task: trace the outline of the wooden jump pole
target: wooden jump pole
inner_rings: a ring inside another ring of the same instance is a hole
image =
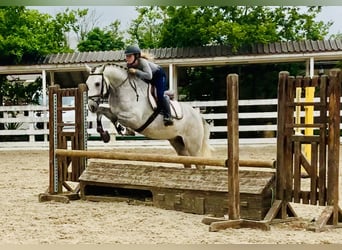
[[[226,165],[227,159],[209,158],[205,157],[185,156],[174,156],[150,154],[144,154],[130,153],[110,151],[69,150],[63,149],[56,149],[55,152],[56,156],[81,157],[99,159],[119,160],[136,161],[155,162],[170,163],[191,164],[224,167],[228,166]],[[271,168],[275,168],[275,162],[273,161],[241,160],[237,163],[242,166],[248,167]]]

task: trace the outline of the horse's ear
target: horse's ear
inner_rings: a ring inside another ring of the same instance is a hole
[[[105,70],[106,64],[104,64],[100,66],[100,72],[103,72]]]
[[[86,69],[88,73],[91,73],[92,69],[88,64],[85,64]]]

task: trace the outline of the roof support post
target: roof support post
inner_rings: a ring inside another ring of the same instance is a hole
[[[55,85],[54,72],[52,71],[50,71],[50,84],[51,86]]]
[[[310,58],[306,60],[306,76],[310,76],[312,78],[314,75],[314,57],[310,57]]]
[[[173,92],[174,94],[174,99],[177,100],[178,100],[178,78],[177,69],[175,64],[169,64],[169,90]]]
[[[47,106],[48,105],[47,100],[47,79],[46,70],[42,70],[42,104],[43,106]],[[48,140],[48,134],[44,134],[44,141],[47,142]],[[47,123],[44,123],[43,128],[46,129],[47,129]],[[47,111],[44,111],[43,114],[45,118],[47,115]]]
[[[46,106],[47,105],[46,101],[47,99],[47,90],[46,75],[46,70],[42,70],[42,95],[43,99],[42,102],[43,106]]]

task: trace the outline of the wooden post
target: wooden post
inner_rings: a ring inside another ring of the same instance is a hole
[[[342,77],[340,69],[333,69],[329,71],[329,80],[328,91],[327,89],[329,100],[327,110],[324,112],[329,113],[327,121],[328,125],[327,146],[327,167],[326,172],[327,178],[326,183],[327,181],[326,198],[324,195],[327,207],[322,212],[319,218],[318,218],[313,226],[309,227],[309,230],[319,232],[329,227],[338,228],[342,228],[342,211],[339,205],[339,164],[340,142],[340,105],[341,89]],[[326,180],[324,179],[319,181],[322,182]]]
[[[284,190],[286,181],[284,173],[286,169],[282,169],[284,160],[284,154],[286,144],[285,137],[285,105],[286,99],[285,92],[286,92],[285,88],[287,80],[289,73],[285,71],[279,72],[278,89],[278,108],[277,113],[278,111],[277,130],[277,159],[276,182],[276,199],[280,200],[284,200]]]
[[[286,126],[290,123],[293,124],[294,120],[293,115],[295,111],[294,104],[296,88],[295,80],[301,80],[288,75],[290,73],[286,71],[280,71],[278,79],[278,103],[277,136],[277,156],[276,179],[276,199],[264,219],[266,221],[273,221],[276,219],[283,221],[297,217],[289,202],[292,200],[292,177],[293,173],[291,165],[292,167],[293,158],[292,154],[293,148],[292,144],[289,139],[289,135],[294,134],[294,130]],[[287,108],[291,102],[291,108]]]
[[[320,90],[320,100],[325,104],[318,108],[320,113],[319,119],[322,125],[320,132],[320,145],[327,145],[327,139],[326,132],[328,129],[327,107],[328,91],[327,92],[329,81],[327,75],[322,75],[319,82],[320,82],[319,86]],[[326,184],[327,152],[327,146],[319,146],[319,152],[318,167],[317,171],[319,177],[317,181],[318,187],[318,201],[319,205],[324,206],[326,205],[326,188],[327,184]]]
[[[329,78],[331,79],[329,83],[329,119],[328,152],[328,166],[327,197],[327,205],[338,205],[339,179],[339,166],[340,138],[340,109],[341,77],[340,70],[331,70],[329,73]]]
[[[79,84],[75,96],[75,144],[73,149],[80,150],[87,150],[87,125],[86,116],[87,106],[86,108],[87,102],[87,88],[86,84]],[[78,181],[79,177],[86,168],[86,160],[85,156],[80,158],[74,158],[73,160],[76,164],[73,163],[73,181]]]
[[[239,162],[239,129],[238,106],[239,95],[238,78],[238,74],[229,74],[226,79],[227,83],[227,137],[228,141],[227,144],[228,148],[227,150],[228,158],[227,162],[228,166],[228,219],[216,218],[203,218],[202,223],[210,224],[209,231],[213,232],[229,228],[243,228],[241,227],[255,228],[263,230],[271,230],[268,221],[257,221],[240,219],[240,193]]]
[[[229,219],[235,220],[240,219],[240,204],[239,181],[239,135],[238,104],[238,97],[239,93],[238,84],[238,74],[229,74],[227,81],[227,131],[229,131],[227,138],[228,152],[228,191],[229,199],[228,213]]]
[[[53,194],[58,193],[61,189],[58,184],[58,166],[56,161],[55,150],[57,147],[57,140],[58,142],[57,135],[57,93],[59,90],[59,85],[54,85],[49,88],[49,149],[50,147],[49,156],[49,188],[48,193]]]

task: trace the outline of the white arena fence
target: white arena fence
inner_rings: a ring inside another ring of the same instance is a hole
[[[28,144],[32,146],[48,146],[48,136],[49,132],[48,125],[48,107],[33,105],[27,105],[23,106],[0,106],[0,113],[2,113],[2,118],[0,118],[0,125],[5,129],[0,129],[0,147],[15,147],[18,145]],[[272,144],[276,144],[277,116],[277,99],[255,99],[251,100],[239,100],[239,126],[240,138],[239,140],[241,144],[262,144],[260,143]],[[226,144],[226,133],[227,129],[226,121],[227,117],[226,108],[227,100],[220,100],[218,101],[194,101],[188,103],[200,111],[205,119],[211,124],[211,144]],[[117,133],[113,125],[107,119],[103,117],[104,127],[109,130],[112,140],[116,143],[126,144],[135,145],[141,145],[146,138],[139,134],[132,136],[122,136]],[[96,131],[96,116],[88,112],[87,123],[88,121],[88,135],[89,133],[88,145],[102,145]],[[157,144],[164,145],[164,142],[153,140],[148,140],[149,144]],[[306,112],[300,111],[300,117],[304,117]],[[318,111],[314,111],[314,117],[318,115]],[[37,123],[40,123],[40,128],[37,128]],[[40,117],[36,115],[40,113]]]

